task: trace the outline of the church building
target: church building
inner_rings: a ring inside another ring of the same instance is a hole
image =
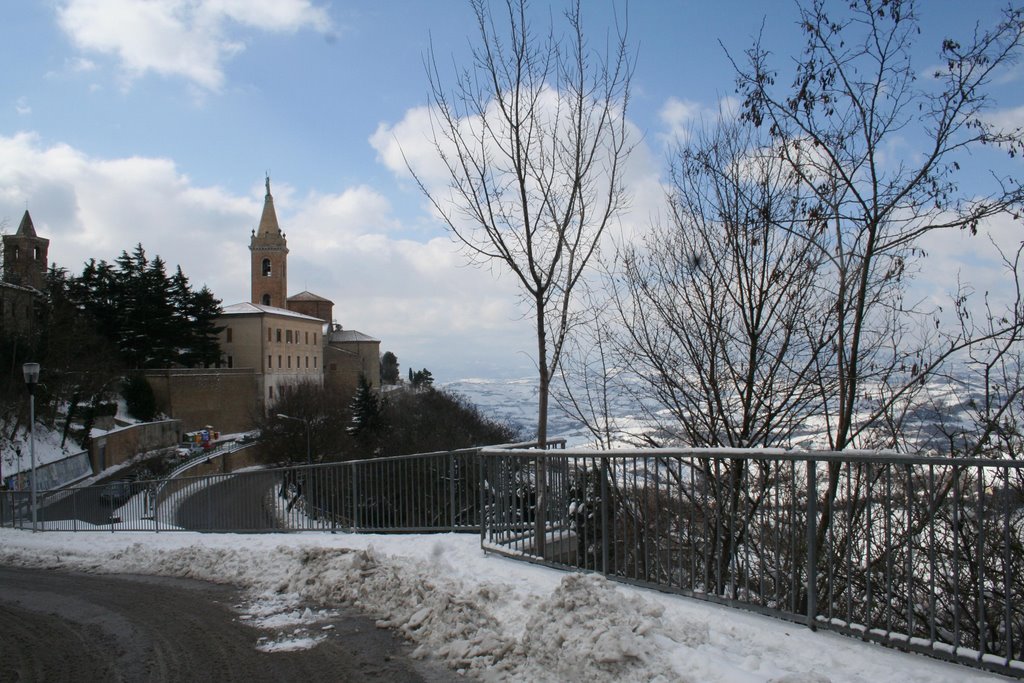
[[[361,375],[374,387],[379,387],[379,340],[354,330],[345,330],[333,320],[333,301],[307,291],[288,297],[288,248],[286,236],[279,226],[268,176],[263,210],[258,226],[250,235],[251,271],[251,301],[223,307],[217,325],[224,327],[220,334],[222,365],[227,368],[257,368],[260,400],[268,413],[285,387],[305,382],[321,383],[344,397],[352,396]]]

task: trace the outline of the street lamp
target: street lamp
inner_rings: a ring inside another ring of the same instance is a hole
[[[31,499],[32,529],[34,533],[37,529],[37,498],[36,465],[34,443],[34,390],[39,378],[40,366],[37,362],[23,363],[23,373],[30,397],[30,457],[31,479]]]
[[[307,465],[311,465],[310,436],[310,425],[308,419],[288,416],[283,414],[277,414],[276,416],[280,419],[297,421],[303,423],[306,431],[306,445]]]

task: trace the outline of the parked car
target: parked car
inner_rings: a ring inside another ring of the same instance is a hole
[[[133,494],[132,486],[132,482],[125,480],[119,480],[107,484],[101,488],[99,495],[101,501],[108,504],[116,506],[122,505],[128,501]]]

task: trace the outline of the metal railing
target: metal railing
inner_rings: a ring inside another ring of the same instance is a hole
[[[262,532],[316,529],[398,533],[455,531],[480,532],[479,448],[414,455],[198,476],[182,476],[180,467],[171,479],[134,481],[38,492],[38,529],[78,531],[156,531],[189,530],[236,532]],[[6,491],[0,494],[0,525],[32,528],[30,500],[23,492]],[[191,461],[200,464],[216,454],[208,451]],[[564,440],[555,440],[553,446],[564,446]],[[516,444],[512,447],[525,447],[532,444]]]
[[[596,571],[614,579],[739,607],[897,647],[1024,677],[1024,464],[1008,461],[947,459],[858,452],[829,453],[769,450],[645,450],[600,452],[571,450],[555,453],[483,449],[481,467],[491,498],[484,510],[482,541],[485,550],[555,566]]]

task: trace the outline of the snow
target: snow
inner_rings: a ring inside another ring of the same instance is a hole
[[[191,532],[145,533],[37,533],[0,529],[0,564],[96,572],[156,574],[234,584],[246,591],[247,603],[236,606],[241,619],[265,632],[254,636],[254,648],[270,652],[312,648],[324,636],[321,622],[333,616],[336,607],[353,606],[375,618],[379,627],[393,628],[415,643],[414,656],[435,658],[462,672],[490,681],[679,681],[805,683],[887,681],[945,683],[1006,679],[914,654],[901,653],[831,633],[810,631],[806,627],[712,604],[614,583],[597,575],[563,572],[481,552],[477,535],[367,535],[300,533],[283,535],[200,534]]]

